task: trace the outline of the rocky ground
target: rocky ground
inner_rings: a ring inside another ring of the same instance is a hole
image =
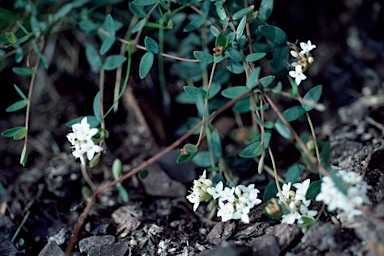
[[[204,207],[195,212],[185,197],[193,179],[203,172],[192,164],[176,165],[175,160],[179,151],[173,151],[148,168],[148,176],[144,179],[134,177],[124,182],[130,197],[129,203],[124,203],[114,188],[101,194],[85,222],[72,255],[315,255],[384,255],[384,125],[384,33],[378,26],[384,22],[383,6],[380,1],[345,1],[316,1],[311,5],[295,1],[280,4],[274,11],[274,18],[292,38],[308,38],[318,45],[314,54],[316,61],[309,71],[305,89],[323,83],[324,94],[321,100],[328,108],[324,113],[313,113],[319,139],[329,141],[332,149],[331,164],[339,168],[360,173],[372,188],[368,196],[372,203],[366,209],[365,214],[352,223],[338,222],[329,215],[324,215],[317,224],[304,233],[297,225],[285,225],[262,214],[265,204],[261,204],[252,211],[249,224],[233,221],[222,223],[215,219],[210,220]],[[46,86],[37,87],[30,131],[30,159],[25,169],[18,164],[23,143],[0,137],[0,255],[63,255],[74,226],[86,204],[80,188],[85,184],[80,171],[80,164],[73,159],[65,135],[71,130],[63,124],[79,115],[88,114],[92,109],[92,101],[97,89],[88,85],[96,82],[88,69],[69,70],[53,60],[50,72],[41,72],[37,83]],[[134,87],[125,93],[118,112],[106,122],[111,135],[107,143],[109,149],[98,166],[90,171],[91,178],[100,186],[113,179],[111,167],[116,156],[123,161],[123,172],[127,172],[158,152],[173,141],[174,130],[163,124],[169,122],[175,127],[177,122],[151,116],[151,112],[141,99],[149,94]],[[253,165],[248,163],[239,173],[245,183],[256,183],[262,192],[271,177],[252,174]],[[283,147],[276,146],[280,156],[278,162],[281,171],[299,161],[299,157]],[[23,123],[24,113],[9,115],[2,111],[0,122],[0,131]],[[6,76],[11,70],[4,70],[1,74],[5,84],[13,85],[15,77]],[[11,99],[1,96],[1,110],[10,105]],[[227,143],[226,154],[231,155],[238,147]],[[231,118],[223,115],[218,119],[228,126]],[[144,120],[132,102],[132,98],[136,99]]]

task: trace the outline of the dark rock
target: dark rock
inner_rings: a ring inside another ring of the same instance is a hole
[[[273,235],[275,236],[279,246],[280,250],[284,251],[289,245],[301,235],[301,231],[299,227],[296,225],[290,225],[282,223],[272,227],[267,228],[264,232],[268,235]]]
[[[245,256],[249,256],[253,255],[252,249],[250,247],[242,245],[238,245],[233,242],[224,242],[219,246],[218,246],[213,249],[202,252],[199,256]]]
[[[16,230],[16,226],[13,223],[11,219],[7,216],[0,214],[0,242],[2,241],[11,240]]]
[[[46,244],[46,245],[40,252],[38,255],[39,256],[65,256],[64,252],[61,249],[55,241],[51,241]]]
[[[113,256],[121,256],[125,255],[129,247],[129,239],[124,239],[110,245],[107,245],[102,248],[99,254],[95,254],[95,256],[106,256],[104,255]]]
[[[278,243],[275,237],[271,235],[265,235],[258,237],[251,240],[246,244],[250,246],[251,246],[253,251],[258,255],[269,256],[274,256],[279,255],[281,251],[279,247]]]
[[[301,240],[301,246],[303,247],[308,246],[312,246],[319,250],[320,251],[325,251],[332,250],[338,248],[338,244],[336,241],[335,236],[338,232],[338,227],[329,223],[320,223],[318,224],[313,226],[309,228],[307,232],[304,235]]]
[[[80,240],[79,244],[79,248],[81,253],[85,253],[88,255],[99,255],[100,252],[103,247],[113,244],[115,241],[115,237],[111,235],[107,235],[103,236],[96,236],[90,237]]]
[[[0,243],[0,255],[12,256],[16,256],[25,255],[24,251],[18,251],[18,250],[12,242],[8,240],[7,240]]]
[[[227,240],[232,234],[236,226],[236,224],[232,222],[228,221],[229,222],[218,222],[212,229],[208,235],[207,238],[208,243],[209,243],[217,245],[222,243],[222,242]]]
[[[61,245],[65,243],[67,239],[71,236],[71,232],[66,228],[62,228],[58,233],[50,237],[49,236],[49,241],[54,241],[57,245]]]

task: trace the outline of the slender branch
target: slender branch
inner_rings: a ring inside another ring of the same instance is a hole
[[[272,164],[274,172],[275,182],[279,193],[281,198],[282,198],[283,203],[285,204],[288,209],[290,209],[289,205],[288,204],[285,199],[284,195],[283,195],[282,191],[278,178],[278,174],[274,158],[274,156],[270,147],[268,147],[268,149],[272,162]]]

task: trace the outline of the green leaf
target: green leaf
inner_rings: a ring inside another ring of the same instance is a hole
[[[321,145],[320,154],[320,161],[323,166],[326,166],[329,162],[331,155],[331,150],[329,142],[325,142]],[[320,145],[320,143],[317,144]]]
[[[192,20],[184,27],[183,32],[190,32],[199,28],[205,23],[205,18],[204,18],[200,16],[198,17],[197,17]]]
[[[235,20],[242,18],[253,11],[253,8],[247,7],[245,8],[244,8],[234,13],[232,17],[234,21]]]
[[[225,89],[221,92],[222,96],[227,97],[225,98],[233,99],[241,95],[249,90],[246,86],[234,86]]]
[[[241,20],[236,30],[236,39],[239,40],[243,34],[245,27],[247,18],[246,17],[245,15]]]
[[[265,88],[267,87],[274,81],[275,77],[274,75],[270,75],[266,76],[260,79],[260,81],[261,85]]]
[[[29,68],[17,67],[13,67],[12,70],[14,73],[19,75],[26,76],[31,76],[33,74],[34,70]]]
[[[28,102],[28,100],[21,100],[19,101],[18,101],[14,103],[8,107],[6,108],[6,112],[12,112],[17,111],[21,109],[22,109],[27,106]]]
[[[303,99],[305,99],[306,100],[301,103],[302,104],[302,108],[307,112],[311,111],[315,106],[318,102],[321,96],[322,92],[322,85],[317,85],[311,89],[304,95]],[[311,102],[308,102],[309,101]]]
[[[266,202],[273,198],[275,198],[277,193],[278,193],[278,188],[277,190],[276,182],[274,181],[270,181],[266,187],[263,196],[263,202]]]
[[[305,114],[305,110],[300,106],[297,105],[289,108],[284,111],[283,112],[282,114],[288,122],[290,122],[298,119]]]
[[[235,103],[232,109],[235,112],[242,113],[246,113],[250,112],[250,103],[249,98],[243,98]]]
[[[216,39],[215,42],[215,46],[216,48],[220,46],[222,46],[225,50],[227,47],[229,42],[227,37],[222,34],[219,34]]]
[[[20,159],[20,163],[24,168],[27,162],[28,156],[28,149],[26,145],[24,145],[21,155]]]
[[[7,137],[11,138],[15,136],[16,133],[23,129],[25,129],[25,127],[23,126],[19,126],[15,127],[8,129],[1,133],[1,134],[3,137]]]
[[[226,49],[226,52],[230,58],[234,61],[238,62],[242,62],[243,61],[243,57],[241,53],[237,50],[236,50],[233,48],[230,47]]]
[[[278,44],[285,44],[287,40],[287,37],[284,31],[281,29],[275,26],[267,25],[262,25],[258,28],[262,35],[272,42]]]
[[[232,60],[227,60],[226,63],[226,68],[231,72],[235,74],[240,74],[244,72],[244,68],[242,64]]]
[[[255,68],[249,77],[246,83],[247,88],[251,89],[256,85],[258,80],[259,80],[260,70],[261,72],[261,68],[260,66],[256,68]]]
[[[259,60],[265,57],[266,55],[266,53],[262,52],[258,53],[253,53],[246,56],[246,61],[250,62],[254,62]]]
[[[198,151],[198,147],[196,145],[189,143],[188,143],[184,145],[183,148],[186,152],[191,153],[197,153]]]
[[[211,85],[209,92],[209,99],[211,99],[217,95],[220,91],[221,89],[221,85],[217,83],[213,82]]]
[[[158,1],[156,0],[134,0],[133,3],[134,4],[140,6],[146,6],[155,4]]]
[[[103,42],[100,48],[100,51],[99,51],[101,55],[103,55],[108,52],[114,43],[115,42],[115,38],[113,37],[107,37]]]
[[[197,154],[197,151],[196,153],[192,153],[187,155],[180,154],[176,161],[178,163],[188,162],[189,161],[193,159]]]
[[[207,92],[204,90],[203,89],[191,86],[184,86],[183,88],[186,93],[191,96],[195,99],[199,97],[203,98],[203,99],[207,96]]]
[[[129,2],[128,5],[129,8],[132,13],[140,18],[145,18],[146,14],[146,12],[141,8],[137,5],[136,5],[131,2]]]
[[[84,200],[89,201],[90,201],[91,197],[91,191],[88,187],[84,186],[83,186],[81,190],[82,195],[84,199]]]
[[[102,66],[102,62],[99,54],[94,47],[90,44],[86,44],[85,46],[86,54],[86,58],[90,66],[94,67],[98,69],[100,69]]]
[[[17,24],[20,28],[26,35],[29,34],[28,30],[18,21],[16,21]]]
[[[258,14],[261,19],[266,20],[269,18],[272,12],[274,3],[274,0],[262,0],[260,5]]]
[[[255,141],[246,146],[239,154],[240,157],[247,158],[253,158],[261,155],[262,151],[262,146],[260,141]]]
[[[111,70],[113,70],[117,68],[123,64],[126,60],[127,59],[125,56],[117,55],[113,55],[106,57],[106,58],[103,64],[103,68],[108,71]]]
[[[211,135],[210,140],[210,146],[213,153],[214,157],[218,159],[219,158],[222,156],[222,149],[221,140],[218,132],[216,131],[218,130],[214,130]]]
[[[225,183],[225,179],[223,175],[219,174],[215,174],[212,179],[212,182],[215,187],[219,182],[223,182],[224,185]]]
[[[21,47],[17,47],[16,49],[15,60],[16,63],[20,63],[23,59],[24,55],[23,54],[23,49]]]
[[[216,8],[216,11],[220,19],[223,20],[227,19],[227,15],[224,7],[220,2],[216,2],[215,4]]]
[[[103,55],[110,50],[115,41],[115,35],[116,33],[115,28],[115,24],[113,19],[111,15],[109,13],[106,18],[102,26],[102,27],[105,31],[109,33],[109,35],[101,34],[102,33],[99,34],[103,41],[103,42],[100,48],[100,54]]]
[[[271,62],[271,66],[274,71],[279,75],[286,75],[290,66],[288,61],[289,57],[289,49],[288,45],[280,45],[275,48],[275,49],[272,61]]]
[[[112,167],[112,171],[114,178],[114,179],[118,179],[121,175],[122,167],[122,163],[120,159],[116,158],[113,163]]]
[[[206,168],[212,166],[211,159],[209,151],[201,151],[200,153],[199,151],[192,161],[198,166],[201,167]]]
[[[12,32],[6,32],[5,35],[8,40],[11,44],[15,44],[17,41],[15,34]]]
[[[14,86],[14,87],[17,92],[21,97],[22,99],[27,100],[27,98],[21,90],[15,83]]]
[[[214,37],[218,37],[218,36],[220,33],[219,28],[218,30],[215,26],[211,25],[210,28],[210,30],[211,32]]]
[[[146,36],[144,41],[145,45],[146,48],[148,52],[150,52],[154,54],[156,54],[160,53],[160,49],[158,44],[155,40],[150,37]]]
[[[41,55],[39,61],[40,59],[40,62],[46,71],[47,70],[48,70],[49,65],[47,60],[45,56],[43,55]]]
[[[213,61],[213,56],[210,54],[206,52],[198,51],[194,51],[193,54],[195,57],[197,59],[203,63],[207,64],[211,64]]]
[[[294,165],[287,170],[286,177],[286,183],[291,182],[292,184],[297,182],[298,179],[304,169],[304,166],[302,165],[296,164],[298,165]]]
[[[289,128],[284,124],[280,121],[277,121],[275,124],[275,128],[279,133],[281,136],[287,139],[291,139],[292,138],[292,134]]]
[[[100,92],[98,92],[95,97],[93,103],[93,109],[94,115],[99,122],[103,121],[102,120],[100,105]]]
[[[140,171],[138,175],[141,180],[145,179],[148,175],[148,171],[149,170],[145,169],[141,171]]]
[[[318,194],[320,193],[321,189],[321,181],[313,181],[309,186],[307,192],[305,196],[307,200],[315,199]]]
[[[146,52],[143,56],[140,62],[139,71],[139,75],[141,79],[145,78],[149,72],[152,67],[154,60],[154,54],[150,53],[151,52]]]
[[[127,191],[123,186],[121,183],[117,183],[119,184],[116,184],[116,188],[118,191],[119,195],[123,202],[127,203],[129,200],[129,196]]]
[[[68,15],[71,11],[73,7],[73,4],[71,3],[70,3],[63,5],[53,16],[53,20],[56,21],[57,21],[63,18]]]
[[[23,127],[20,129],[14,134],[13,139],[16,140],[20,140],[24,138],[27,134],[27,129],[24,127]]]

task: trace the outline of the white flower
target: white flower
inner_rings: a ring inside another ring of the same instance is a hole
[[[246,206],[242,206],[241,204],[237,204],[236,206],[236,210],[233,214],[232,218],[235,219],[240,219],[245,223],[249,223],[249,217],[248,215],[250,211],[250,208]]]
[[[193,208],[195,212],[196,211],[198,207],[200,202],[210,200],[213,196],[209,194],[207,190],[212,188],[213,185],[211,180],[206,178],[206,171],[205,169],[203,173],[198,180],[194,180],[193,184],[194,183],[191,194],[186,197],[190,202],[194,204]]]
[[[300,53],[305,54],[305,53],[309,53],[312,50],[316,48],[316,45],[312,45],[311,41],[309,40],[308,39],[307,43],[302,42],[301,41],[300,46],[302,50]]]
[[[217,214],[218,217],[221,217],[222,222],[225,222],[231,219],[232,219],[234,211],[234,207],[232,203],[230,202],[224,203],[223,201],[219,201],[219,208]]]
[[[299,200],[303,201],[306,200],[306,197],[305,197],[310,184],[310,179],[307,179],[301,183],[296,183],[292,185],[296,188],[296,191],[295,200]]]
[[[212,195],[214,199],[217,199],[220,195],[220,194],[223,190],[223,183],[221,180],[214,188],[212,187],[207,188],[207,192],[211,195]]]
[[[92,137],[97,134],[98,130],[97,128],[91,128],[87,121],[87,117],[84,117],[81,121],[81,123],[77,123],[72,125],[73,132],[68,134],[67,137],[69,141],[72,145],[73,152],[72,153],[75,158],[79,158],[84,166],[85,162],[84,154],[88,155],[87,156],[88,160],[92,160],[95,154],[100,152],[104,149],[93,142]]]
[[[297,211],[296,207],[295,202],[292,201],[289,205],[290,210],[291,212],[282,216],[282,221],[280,222],[288,224],[292,224],[297,220],[301,219],[301,214],[298,212]]]
[[[234,188],[225,187],[223,191],[220,194],[219,198],[219,202],[222,201],[234,202],[235,198],[234,194],[235,188],[233,187]]]
[[[300,206],[300,215],[301,213],[302,217],[306,217],[314,219],[314,216],[318,215],[316,210],[309,210],[308,207],[303,204],[301,205]],[[305,223],[304,222],[301,217],[298,221],[298,225],[299,224]]]
[[[306,77],[303,73],[302,71],[302,67],[301,65],[297,65],[295,68],[295,71],[289,71],[289,75],[293,78],[295,78],[295,81],[298,86],[301,82],[301,81],[306,79]]]
[[[316,201],[323,201],[327,206],[327,211],[333,211],[339,209],[343,212],[337,216],[345,218],[352,221],[355,216],[362,214],[362,212],[356,208],[365,203],[369,203],[368,197],[366,196],[367,190],[371,188],[365,181],[363,181],[361,176],[353,172],[339,171],[337,174],[342,180],[347,189],[347,193],[345,194],[338,189],[331,177],[327,176],[322,178],[321,188],[321,192],[316,196]]]
[[[289,199],[291,190],[291,182],[287,183],[289,184],[283,184],[281,193],[279,191],[276,195],[278,198],[279,196],[280,201],[284,201],[288,199]],[[281,194],[283,195],[283,198],[281,198]]]

